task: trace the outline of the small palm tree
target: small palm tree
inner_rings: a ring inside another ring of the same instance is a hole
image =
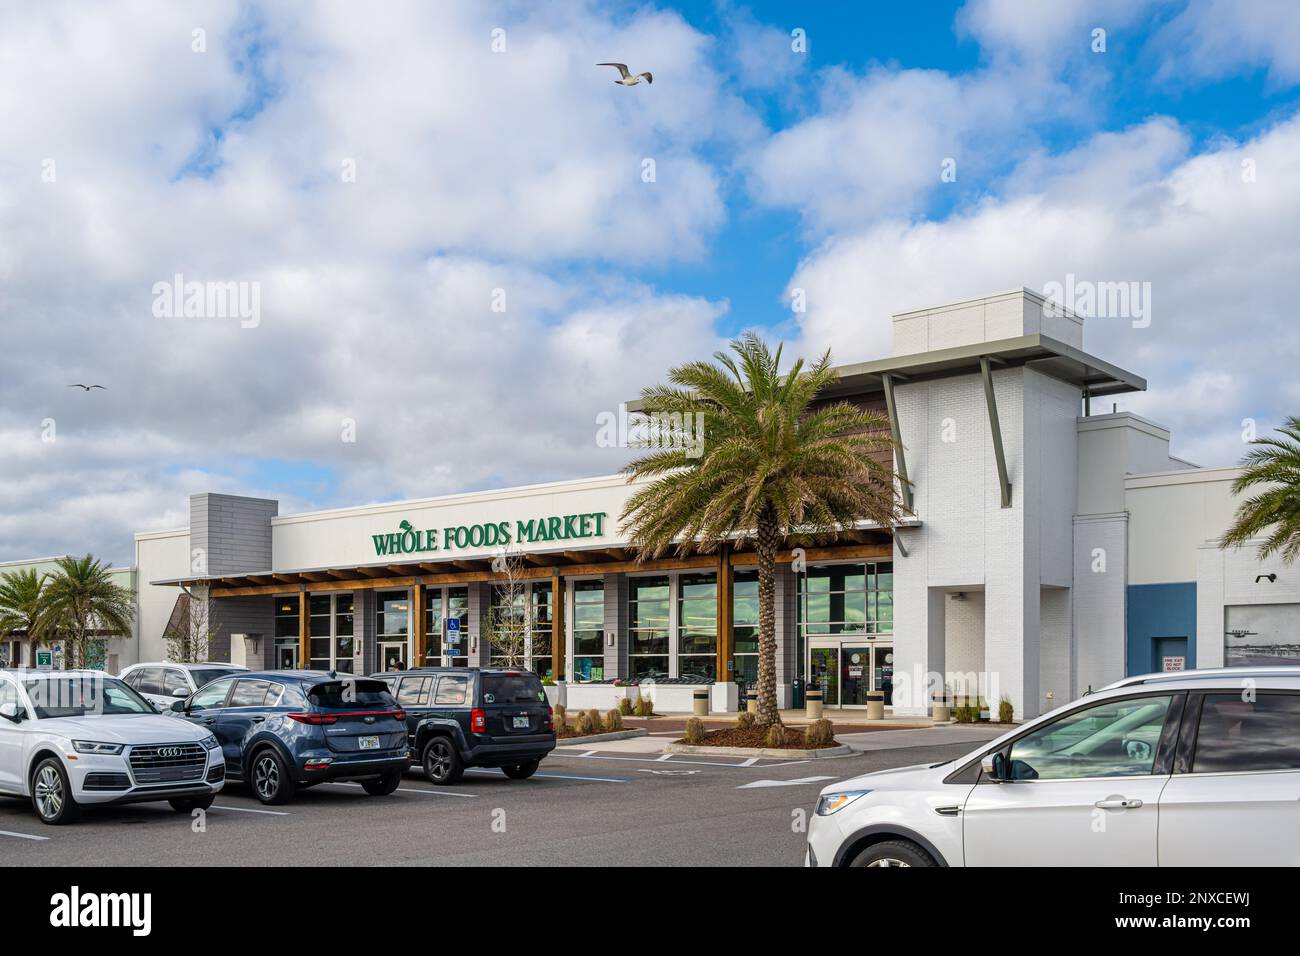
[[[629,498],[622,516],[641,561],[657,557],[674,547],[679,554],[710,551],[726,540],[756,543],[759,595],[758,726],[780,724],[775,688],[776,649],[774,605],[776,556],[784,535],[801,540],[828,540],[863,518],[891,530],[902,516],[887,452],[893,448],[885,418],[843,402],[812,408],[816,397],[837,380],[828,352],[808,370],[801,358],[785,373],[780,371],[781,347],[773,354],[758,336],[750,332],[730,345],[733,354],[715,352],[716,363],[695,362],[670,370],[670,384],[643,390],[643,406],[660,435],[646,443],[662,446],[626,467],[630,480],[654,479]],[[707,435],[699,448],[698,424],[693,442],[668,442],[688,447],[662,447],[665,428],[683,438],[681,423],[702,421]]]
[[[1278,553],[1288,565],[1300,555],[1300,418],[1292,416],[1277,430],[1279,435],[1256,439],[1240,464],[1245,469],[1232,485],[1232,492],[1239,495],[1256,488],[1258,493],[1240,503],[1232,526],[1221,540],[1221,547],[1240,546],[1269,531],[1259,551],[1261,559]]]
[[[0,638],[10,638],[16,633],[24,633],[34,649],[42,640],[42,617],[45,610],[45,592],[46,576],[33,570],[27,570],[0,575]],[[14,666],[22,666],[23,661],[13,661]]]
[[[85,666],[87,646],[95,632],[129,635],[134,617],[134,604],[131,592],[111,580],[108,567],[88,554],[81,558],[59,558],[46,589],[47,609],[43,618],[47,628],[56,629],[64,637],[69,651],[65,656],[65,665],[69,667]]]

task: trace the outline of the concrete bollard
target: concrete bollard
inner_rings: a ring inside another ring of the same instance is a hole
[[[709,712],[709,691],[706,689],[694,689],[692,693],[693,707],[693,716],[707,716]]]
[[[747,711],[752,714],[758,713],[758,693],[756,689],[747,690]]]
[[[823,693],[821,689],[810,687],[806,693],[806,711],[805,716],[812,721],[823,718]]]
[[[868,691],[866,696],[867,702],[866,718],[869,720],[882,720],[884,717],[884,691]]]
[[[948,696],[944,693],[934,693],[932,696],[932,703],[931,718],[936,722],[946,722],[952,720],[952,713],[951,702]]]

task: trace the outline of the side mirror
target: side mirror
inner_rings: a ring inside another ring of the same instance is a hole
[[[24,712],[17,703],[9,702],[0,706],[0,716],[14,723],[20,723],[24,718]]]
[[[189,698],[190,692],[183,688],[178,688],[173,691],[171,696],[175,698],[184,699]]]
[[[1002,752],[998,751],[984,756],[981,761],[981,768],[984,776],[998,783],[1004,782],[1008,779],[1006,759]]]
[[[183,713],[186,711],[186,699],[179,699],[172,703],[170,708],[172,712]]]

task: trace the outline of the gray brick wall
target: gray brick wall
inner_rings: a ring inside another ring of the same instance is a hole
[[[467,639],[472,650],[476,640],[478,648],[477,654],[470,653],[469,666],[488,666],[490,662],[490,642],[487,638],[487,629],[491,598],[491,585],[486,582],[469,583],[469,635]]]
[[[362,652],[360,674],[370,674],[379,670],[377,655],[376,635],[377,631],[376,611],[377,605],[376,592],[372,589],[362,589],[354,592],[354,634],[360,642]]]
[[[270,519],[278,514],[278,500],[204,493],[190,496],[190,533],[191,561],[197,551],[203,556],[206,574],[213,575],[271,570],[272,552]]]
[[[246,665],[253,669],[273,667],[274,619],[274,599],[265,595],[233,598],[224,598],[214,602],[212,614],[218,633],[210,648],[209,659],[216,661],[230,662],[231,634],[261,634],[262,661],[247,660]]]

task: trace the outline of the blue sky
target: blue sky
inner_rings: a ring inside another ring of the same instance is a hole
[[[8,342],[1,355],[0,559],[87,549],[129,562],[132,532],[185,524],[187,495],[213,490],[279,497],[281,513],[616,472],[628,451],[598,447],[595,417],[751,326],[787,342],[787,355],[832,352],[839,363],[888,355],[892,312],[1064,278],[1150,282],[1156,306],[1149,328],[1098,318],[1085,327],[1085,348],[1147,377],[1151,388],[1123,404],[1172,428],[1175,453],[1208,465],[1238,460],[1248,419],[1263,433],[1300,407],[1293,371],[1300,349],[1290,304],[1300,295],[1300,5],[1289,0],[965,0],[959,3],[508,2],[394,0],[376,8],[325,0],[172,3],[123,0],[90,6],[12,6],[0,39],[0,216],[0,312]],[[259,288],[258,321],[156,315],[150,290],[174,277]],[[653,86],[616,87],[605,59],[655,72]],[[65,385],[76,380],[109,385],[89,398]],[[794,288],[807,293],[806,313],[788,307]],[[791,50],[792,30],[804,30],[806,54]],[[947,158],[956,161],[956,182],[938,175]],[[654,183],[641,178],[647,157],[658,165]]]

